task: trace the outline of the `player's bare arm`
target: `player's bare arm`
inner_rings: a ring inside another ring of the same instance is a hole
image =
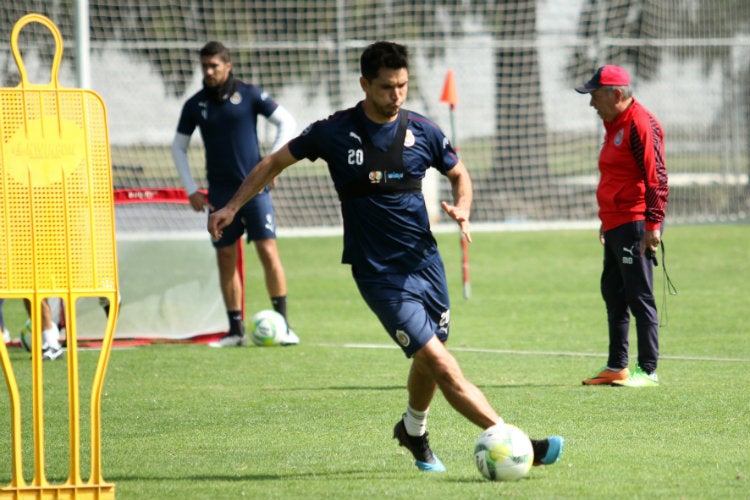
[[[207,206],[211,208],[209,204],[206,196],[203,192],[199,191],[195,191],[188,196],[189,201],[191,206],[195,211],[199,212],[203,212]]]
[[[473,191],[471,178],[464,164],[459,160],[458,164],[448,171],[447,176],[452,185],[453,202],[453,206],[444,201],[440,203],[445,212],[459,224],[463,236],[469,242],[471,242],[469,217],[473,198]]]
[[[238,210],[253,197],[263,190],[263,188],[279,175],[284,169],[298,160],[290,153],[287,144],[274,153],[264,158],[254,167],[225,207],[212,213],[208,219],[207,229],[214,239],[219,239],[222,233],[222,229],[231,223]]]

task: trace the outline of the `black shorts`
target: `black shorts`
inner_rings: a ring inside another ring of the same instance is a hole
[[[217,248],[233,245],[246,232],[248,241],[271,239],[276,238],[276,230],[273,205],[271,195],[267,188],[254,197],[239,210],[231,224],[223,229],[222,238],[211,243]],[[222,209],[235,193],[211,188],[209,195],[209,201],[215,210]]]

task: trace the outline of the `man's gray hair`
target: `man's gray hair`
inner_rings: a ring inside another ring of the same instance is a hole
[[[623,100],[624,99],[628,99],[633,96],[632,95],[632,90],[630,85],[627,85],[623,86],[605,86],[610,92],[616,90],[614,89],[618,89],[621,91]]]

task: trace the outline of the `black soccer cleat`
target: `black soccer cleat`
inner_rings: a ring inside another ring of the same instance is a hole
[[[535,458],[533,464],[535,466],[556,464],[562,454],[564,442],[564,439],[560,436],[551,436],[542,440],[531,440]]]
[[[445,467],[439,459],[432,451],[429,445],[428,438],[428,432],[421,436],[411,436],[406,432],[405,425],[402,417],[394,427],[393,437],[398,440],[400,446],[407,448],[412,454],[415,459],[415,464],[421,471],[442,472],[446,471]]]

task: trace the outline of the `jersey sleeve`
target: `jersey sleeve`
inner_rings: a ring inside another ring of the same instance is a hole
[[[196,127],[197,123],[195,119],[191,110],[194,105],[194,101],[192,99],[187,101],[184,105],[182,109],[177,128],[177,132],[184,135],[191,136],[194,131]]]
[[[267,118],[270,117],[279,106],[275,100],[271,98],[269,94],[261,88],[254,85],[248,84],[249,92],[256,104],[255,105],[258,112]]]
[[[635,159],[643,174],[645,185],[645,196],[646,208],[645,217],[647,229],[652,230],[658,229],[664,219],[669,190],[667,181],[668,177],[664,159],[664,151],[663,132],[660,124],[652,116],[648,115],[639,120],[634,120],[631,130],[631,150]]]
[[[443,173],[444,173],[450,170],[458,164],[459,158],[457,153],[453,147],[451,142],[447,137],[443,135],[441,143],[442,143],[442,147],[440,155],[442,159],[442,166],[434,166]]]
[[[299,160],[305,158],[311,161],[314,161],[321,157],[319,149],[320,141],[318,138],[320,135],[320,129],[323,123],[319,121],[311,124],[302,131],[300,135],[291,140],[288,144],[289,149],[292,155]]]
[[[415,114],[411,119],[419,130],[419,133],[424,135],[428,146],[431,166],[444,174],[458,164],[458,156],[450,141],[437,124],[431,120],[421,115]]]

